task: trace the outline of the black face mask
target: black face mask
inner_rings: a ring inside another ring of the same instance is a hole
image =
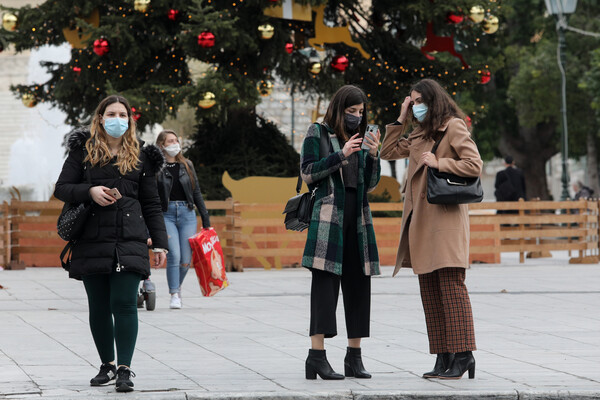
[[[354,132],[359,126],[362,120],[361,116],[358,117],[352,114],[345,113],[344,117],[346,129],[350,132]]]

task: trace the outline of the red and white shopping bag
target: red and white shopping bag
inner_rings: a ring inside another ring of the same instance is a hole
[[[212,296],[229,285],[226,275],[224,259],[223,253],[218,236],[214,228],[204,229],[189,239],[192,251],[192,260],[198,278],[203,296]]]

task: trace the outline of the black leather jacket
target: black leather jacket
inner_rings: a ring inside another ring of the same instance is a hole
[[[195,170],[191,161],[187,160],[189,167],[193,174],[191,178],[187,172],[185,166],[181,165],[179,172],[179,180],[183,187],[188,205],[191,210],[196,206],[200,214],[202,220],[202,224],[204,228],[210,227],[210,222],[209,215],[204,202]],[[166,168],[159,173],[157,175],[158,190],[161,202],[163,212],[166,212],[168,208],[169,199],[173,183],[173,178]],[[192,189],[192,183],[191,179],[194,179],[194,189]]]

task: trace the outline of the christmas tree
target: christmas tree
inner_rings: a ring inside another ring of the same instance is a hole
[[[370,2],[310,0],[297,3],[300,12],[286,16],[285,9],[291,5],[291,0],[118,0],[107,2],[96,0],[49,0],[36,7],[5,9],[5,15],[13,17],[14,24],[6,23],[0,35],[0,42],[13,44],[17,51],[69,41],[73,46],[69,63],[46,63],[52,79],[33,85],[16,85],[13,90],[29,105],[44,101],[53,103],[67,114],[68,123],[74,126],[87,123],[100,99],[111,93],[120,93],[128,98],[135,109],[135,117],[140,127],[161,122],[168,116],[174,116],[184,102],[195,108],[197,129],[190,155],[202,176],[211,181],[203,186],[208,198],[221,198],[226,195],[220,184],[220,176],[226,167],[234,179],[249,175],[294,176],[298,171],[298,158],[275,127],[255,115],[254,109],[263,96],[269,96],[275,77],[298,93],[316,93],[327,97],[344,84],[358,84],[369,96],[369,120],[382,125],[396,119],[400,105],[410,86],[423,77],[437,78],[459,101],[461,92],[478,89],[485,74],[485,60],[476,56],[480,45],[499,27],[493,13],[499,13],[499,5],[491,3],[487,10],[477,6],[476,1],[412,1],[374,0]],[[205,67],[199,76],[193,77],[188,66],[192,60],[200,60]],[[464,102],[465,110],[477,120],[477,104]]]

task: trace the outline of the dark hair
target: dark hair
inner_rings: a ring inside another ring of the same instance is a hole
[[[355,132],[347,132],[344,119],[345,109],[353,105],[364,104],[363,116],[360,124],[357,130],[363,136],[366,129],[367,121],[367,107],[366,109],[367,97],[363,90],[356,86],[352,85],[345,85],[336,91],[331,100],[323,120],[335,133],[338,138],[342,143],[348,140]]]
[[[514,160],[512,156],[510,155],[509,155],[504,158],[505,163],[510,165],[513,164]]]
[[[423,122],[419,122],[413,117],[413,123],[419,124],[425,132],[424,138],[438,140],[442,134],[439,130],[450,118],[454,117],[464,119],[465,115],[448,93],[439,83],[431,79],[424,79],[412,86],[410,93],[415,91],[421,94],[422,103],[426,104],[428,109]]]

